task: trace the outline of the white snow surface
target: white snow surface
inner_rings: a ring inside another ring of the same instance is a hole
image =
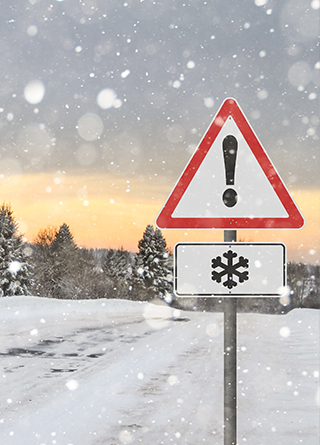
[[[101,300],[67,301],[23,296],[0,298],[0,350],[1,368],[0,415],[0,444],[5,445],[56,445],[189,444],[223,444],[223,314],[177,311],[164,306],[120,300]],[[300,444],[317,445],[319,441],[319,310],[296,309],[284,315],[238,314],[238,444],[289,445]]]

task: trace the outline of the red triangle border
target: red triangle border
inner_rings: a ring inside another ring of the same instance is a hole
[[[258,139],[235,99],[229,97],[223,103],[181,176],[161,210],[156,220],[156,225],[161,229],[227,229],[231,230],[244,229],[301,229],[304,225],[304,219]],[[247,143],[285,209],[289,217],[272,217],[262,218],[234,217],[230,218],[224,217],[209,217],[211,218],[199,217],[194,218],[188,217],[172,217],[173,213],[215,140],[224,124],[229,116],[233,118]]]

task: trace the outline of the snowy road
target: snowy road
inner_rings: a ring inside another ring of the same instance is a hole
[[[173,444],[223,444],[223,348],[222,314],[209,314],[194,312],[175,312],[168,308],[119,300],[59,301],[29,297],[15,297],[0,299],[0,350],[1,370],[0,421],[0,443],[4,445],[38,445],[43,444],[72,445]],[[299,444],[317,445],[319,440],[319,310],[295,310],[285,316],[246,314],[238,315],[238,444],[288,445]]]

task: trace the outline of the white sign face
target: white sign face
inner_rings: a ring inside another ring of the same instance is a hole
[[[225,296],[244,297],[272,296],[279,297],[283,295],[286,285],[286,246],[280,243],[179,243],[175,247],[175,279],[174,292],[179,297],[192,296],[215,297]]]
[[[203,218],[216,217],[220,218],[235,217],[261,218],[274,217],[288,218],[288,214],[247,143],[233,119],[229,117],[222,128],[218,136],[211,147],[172,215],[174,217],[182,217]],[[225,189],[227,188],[224,161],[222,148],[224,138],[229,135],[234,135],[238,143],[238,147],[234,172],[234,187],[238,196],[237,204],[231,207],[225,205],[222,198]]]

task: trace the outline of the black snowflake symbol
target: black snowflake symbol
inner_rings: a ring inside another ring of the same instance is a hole
[[[243,283],[245,281],[249,279],[249,275],[248,271],[240,272],[238,269],[242,267],[244,268],[248,268],[249,260],[240,255],[237,263],[232,262],[239,255],[231,250],[230,250],[222,254],[227,260],[227,264],[222,262],[221,256],[217,256],[216,258],[212,259],[212,268],[215,269],[220,268],[224,269],[220,272],[212,271],[212,280],[220,283],[225,275],[227,275],[227,279],[222,284],[230,289],[231,289],[239,284],[232,279],[234,275],[238,277],[239,283]]]

